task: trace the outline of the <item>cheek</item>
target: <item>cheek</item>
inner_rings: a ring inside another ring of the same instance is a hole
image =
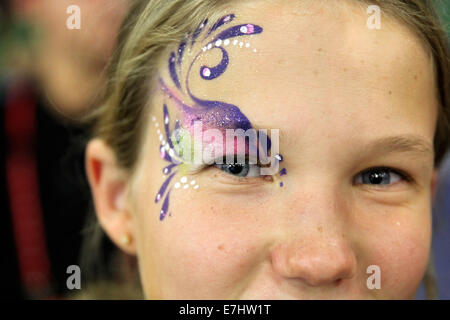
[[[396,249],[389,250],[387,255],[391,261],[391,266],[386,267],[386,284],[391,288],[393,293],[397,296],[407,298],[413,298],[422,279],[427,266],[430,249],[430,243],[431,233],[429,230],[429,224],[415,224],[409,225],[406,221],[405,228],[411,227],[399,233],[399,237],[392,241],[392,247]]]
[[[159,221],[159,214],[160,206],[144,199],[152,199],[158,188],[150,192],[141,194],[141,202],[146,202],[146,206],[139,206],[139,240],[141,249],[139,255],[142,276],[147,295],[152,298],[156,295],[160,298],[208,299],[212,297],[223,298],[238,295],[239,285],[252,269],[252,265],[256,260],[258,238],[256,228],[252,228],[249,220],[252,212],[257,212],[257,208],[246,208],[246,212],[241,212],[242,206],[218,199],[214,196],[204,195],[201,190],[172,190],[170,204],[170,213],[163,221]]]
[[[428,257],[430,249],[431,233],[430,212],[426,207],[418,208],[400,211],[386,219],[380,219],[379,223],[371,223],[372,228],[366,231],[369,236],[363,241],[365,247],[361,249],[365,255],[365,260],[369,266],[371,264],[380,266],[381,272],[381,289],[380,293],[387,298],[404,299],[413,298],[422,279],[428,262]]]

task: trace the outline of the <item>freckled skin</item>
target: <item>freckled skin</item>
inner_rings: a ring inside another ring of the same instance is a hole
[[[430,248],[431,228],[430,218],[432,157],[419,161],[403,155],[365,154],[363,146],[367,141],[393,134],[417,134],[432,143],[436,122],[437,106],[435,98],[433,76],[427,55],[414,35],[396,22],[385,23],[380,31],[366,29],[366,14],[350,2],[340,5],[327,5],[325,1],[312,1],[294,8],[292,3],[266,3],[255,1],[235,7],[236,23],[251,21],[263,27],[265,32],[251,39],[252,47],[259,49],[257,54],[235,47],[229,48],[230,64],[224,77],[208,81],[193,75],[189,86],[197,95],[228,102],[238,106],[251,122],[264,124],[281,130],[280,148],[288,174],[282,177],[284,185],[281,189],[279,180],[239,184],[213,167],[192,176],[201,187],[197,190],[174,190],[171,195],[170,214],[162,223],[158,218],[160,207],[153,200],[163,180],[161,170],[165,164],[159,156],[159,147],[154,127],[148,126],[136,170],[130,181],[131,191],[128,200],[136,221],[135,234],[142,285],[148,299],[394,299],[413,298],[425,271]],[[380,165],[397,166],[411,173],[417,183],[413,186],[403,182],[390,189],[376,190],[352,184],[352,178],[363,170]],[[368,290],[366,268],[377,264],[381,270],[381,290]],[[164,98],[162,93],[153,97],[152,106],[163,106]],[[150,113],[162,123],[161,108],[155,107]],[[177,114],[177,106],[169,105],[170,114]],[[167,68],[167,55],[161,62],[161,69]],[[167,70],[163,77],[170,79]],[[197,47],[204,45],[197,39]]]

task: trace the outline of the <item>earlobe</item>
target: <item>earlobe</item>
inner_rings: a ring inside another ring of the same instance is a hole
[[[100,224],[109,237],[116,245],[129,254],[135,254],[136,252],[134,241],[123,242],[123,238],[126,234],[130,239],[134,238],[134,228],[133,217],[127,207],[127,196],[128,176],[126,170],[118,165],[115,154],[111,148],[102,139],[94,139],[89,142],[86,151],[86,157],[85,162],[87,175],[89,182],[93,198],[95,210]]]

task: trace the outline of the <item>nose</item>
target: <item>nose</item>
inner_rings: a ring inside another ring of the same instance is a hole
[[[271,262],[276,273],[285,278],[301,280],[308,285],[313,287],[324,286],[335,284],[339,284],[342,280],[351,278],[354,276],[356,268],[356,258],[352,249],[347,241],[341,237],[328,235],[328,238],[321,237],[319,239],[314,236],[300,239],[293,239],[287,242],[286,241],[276,246],[271,252]]]

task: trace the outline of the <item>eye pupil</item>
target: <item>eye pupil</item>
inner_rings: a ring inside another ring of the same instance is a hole
[[[389,184],[390,180],[389,174],[385,171],[378,170],[380,171],[373,171],[368,174],[368,178],[366,175],[366,182],[364,183],[377,184]]]
[[[244,166],[241,164],[227,164],[227,170],[232,174],[236,175],[240,174],[244,170]]]

